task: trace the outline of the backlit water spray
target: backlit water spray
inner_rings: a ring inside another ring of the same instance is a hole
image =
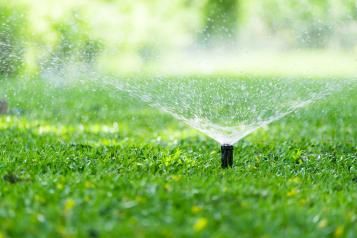
[[[154,78],[148,77],[123,80],[114,79],[105,81],[107,85],[126,92],[132,96],[138,98],[156,108],[171,115],[207,135],[221,144],[222,168],[231,167],[233,163],[233,145],[243,138],[256,130],[273,122],[293,112],[325,97],[341,90],[353,84],[354,80],[338,80],[302,78],[268,78],[236,76],[226,77],[213,76],[201,77],[186,77],[166,77]]]

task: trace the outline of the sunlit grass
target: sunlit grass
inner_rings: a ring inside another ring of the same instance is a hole
[[[95,92],[89,87],[50,88],[41,83],[8,81],[0,89],[0,95],[5,95],[10,105],[9,115],[0,115],[0,237],[52,237],[135,236],[156,237],[179,236],[201,236],[232,237],[237,236],[308,237],[354,237],[356,233],[356,191],[355,187],[357,172],[355,167],[356,153],[356,132],[354,124],[356,116],[356,92],[353,88],[337,94],[256,132],[237,144],[235,150],[235,168],[228,170],[220,170],[219,145],[168,116],[148,107],[124,94],[102,89]]]

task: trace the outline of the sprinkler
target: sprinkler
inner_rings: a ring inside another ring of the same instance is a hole
[[[233,165],[233,145],[228,144],[224,144],[222,145],[221,146],[221,164],[222,168],[226,168],[234,166]]]

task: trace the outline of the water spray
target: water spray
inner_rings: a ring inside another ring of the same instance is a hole
[[[233,145],[228,144],[225,144],[221,145],[221,165],[223,169],[228,168],[233,166]]]

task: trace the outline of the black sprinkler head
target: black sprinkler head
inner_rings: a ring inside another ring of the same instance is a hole
[[[222,144],[224,145],[221,145],[221,163],[222,168],[226,168],[234,166],[233,165],[233,145],[226,144]]]

